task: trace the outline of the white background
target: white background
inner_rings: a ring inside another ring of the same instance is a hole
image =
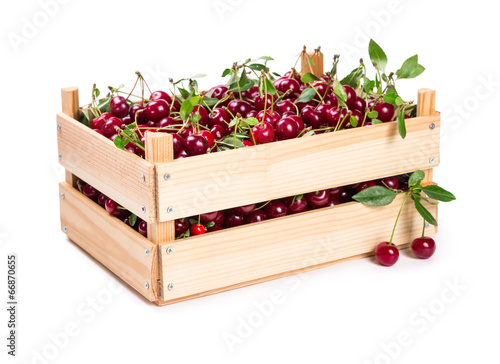
[[[6,312],[0,303],[0,363],[139,363],[158,362],[185,363],[203,362],[234,363],[278,362],[353,363],[493,362],[498,359],[499,324],[498,261],[499,252],[497,194],[500,120],[497,113],[500,90],[498,19],[491,2],[385,1],[244,1],[240,0],[142,1],[68,1],[47,12],[37,0],[3,2],[1,14],[1,86],[0,271],[0,302],[6,302],[6,255],[18,254],[19,318],[18,358],[6,357]],[[443,112],[441,162],[434,180],[457,195],[458,201],[440,205],[436,255],[424,262],[403,251],[397,266],[387,269],[366,258],[305,274],[298,285],[283,279],[160,308],[150,304],[66,239],[59,226],[58,182],[63,177],[57,163],[55,115],[60,109],[60,87],[79,85],[82,104],[90,101],[91,84],[132,86],[135,70],[142,70],[154,88],[167,85],[169,76],[175,79],[203,72],[210,75],[199,82],[202,88],[219,83],[222,70],[237,60],[265,55],[275,57],[274,70],[282,73],[293,64],[295,56],[305,44],[311,49],[321,44],[327,66],[335,53],[341,53],[341,75],[356,67],[360,56],[368,60],[366,37],[373,37],[389,55],[388,69],[396,70],[406,58],[416,53],[427,70],[415,80],[401,81],[399,88],[405,99],[415,99],[418,87],[437,89],[437,109]],[[240,343],[230,346],[224,340],[226,334],[236,335],[241,323],[256,315],[255,303],[271,299],[276,291],[283,296],[270,315]],[[60,338],[69,323],[77,332],[54,352],[54,336]],[[112,297],[97,310],[90,310],[86,300],[93,297]],[[34,18],[40,25],[31,34],[23,33],[23,25]],[[431,317],[423,320],[419,310],[430,307]],[[15,47],[10,39],[24,36],[24,42]],[[406,332],[404,346],[393,344]],[[37,354],[53,357],[46,362],[35,358]],[[494,80],[489,90],[482,85],[487,79]],[[447,287],[454,284],[461,286],[454,294]]]

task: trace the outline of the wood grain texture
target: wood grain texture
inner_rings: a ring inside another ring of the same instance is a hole
[[[314,65],[310,64],[308,57],[302,54],[301,59],[301,74],[303,75],[306,73],[311,73],[320,78],[324,73],[323,69],[324,65],[323,55],[318,52],[308,52],[308,54],[312,61],[313,61]]]
[[[172,135],[165,133],[146,133],[146,160],[153,164],[171,161],[174,159],[173,144],[173,139]],[[148,223],[148,239],[155,244],[162,242],[170,241],[175,239],[175,230],[174,221],[167,221],[163,222],[152,222]],[[157,201],[157,191],[155,187],[153,197],[155,206],[158,206]],[[159,179],[155,170],[155,180],[159,180]]]
[[[110,270],[151,301],[157,301],[155,293],[151,288],[153,270],[156,269],[157,261],[153,259],[156,255],[156,246],[131,228],[126,226],[122,221],[109,215],[103,208],[89,199],[66,183],[60,183],[60,193],[64,193],[64,199],[60,198],[61,220],[61,227],[67,226],[67,234],[69,238]],[[146,289],[145,282],[149,284],[150,288]],[[149,256],[144,252],[149,249]]]
[[[417,116],[427,116],[435,114],[435,103],[436,93],[434,90],[423,88],[418,91],[417,106]]]
[[[61,129],[57,132],[59,153],[61,157],[60,163],[65,168],[123,206],[131,211],[142,219],[148,221],[154,221],[156,214],[156,207],[153,193],[155,185],[154,165],[129,152],[118,149],[111,141],[70,117],[60,112],[57,116],[57,123]],[[143,205],[147,211],[141,210]]]
[[[79,118],[80,111],[79,106],[79,94],[78,87],[68,87],[66,88],[62,88],[61,92],[62,112],[72,118],[77,119]],[[77,179],[76,176],[67,170],[65,170],[65,181],[73,187],[76,187],[76,183]]]
[[[157,165],[157,180],[159,205],[158,216],[161,221],[169,220],[243,205],[265,201],[347,184],[405,173],[420,169],[424,170],[437,166],[439,162],[439,112],[431,116],[407,119],[407,136],[404,140],[400,138],[397,129],[397,122],[393,122],[274,143],[175,160]],[[166,182],[163,177],[168,172],[172,177]],[[435,124],[435,130],[428,128],[431,123]],[[168,206],[173,208],[172,213],[167,213]],[[430,162],[430,156],[435,158],[434,164]]]
[[[180,240],[161,245],[161,262],[163,274],[162,300],[166,301],[269,277],[290,274],[303,268],[318,266],[351,257],[372,253],[377,244],[388,239],[404,196],[398,196],[391,205],[383,207],[369,207],[355,202],[267,221]],[[420,234],[423,219],[409,202],[404,209],[396,230],[394,241],[397,245],[407,244]],[[426,229],[426,235],[434,236],[434,226]],[[434,215],[438,207],[426,205]],[[163,253],[168,246],[173,250],[171,254]],[[174,284],[174,290],[167,290],[170,283]],[[363,216],[363,223],[361,226],[359,216]]]

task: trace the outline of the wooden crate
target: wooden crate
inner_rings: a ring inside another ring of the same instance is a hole
[[[388,207],[370,207],[353,202],[179,240],[174,237],[174,219],[329,188],[411,172],[418,169],[426,170],[426,183],[432,183],[432,169],[439,164],[440,114],[435,111],[435,92],[426,88],[418,92],[418,117],[407,120],[407,136],[404,141],[399,136],[396,122],[387,123],[229,151],[174,160],[171,135],[164,133],[146,133],[146,159],[115,147],[111,141],[78,122],[78,88],[66,88],[62,90],[63,112],[56,115],[60,164],[66,169],[66,182],[60,183],[61,225],[69,238],[152,302],[162,305],[219,292],[319,268],[343,261],[372,255],[376,244],[388,238],[401,203],[401,195]],[[148,240],[75,189],[76,175],[148,222]],[[395,243],[406,248],[412,239],[419,235],[423,219],[409,203],[405,208],[395,234]],[[437,215],[437,206],[426,205],[433,215]],[[426,234],[433,237],[437,228],[429,227]],[[363,226],[357,223],[363,215]]]

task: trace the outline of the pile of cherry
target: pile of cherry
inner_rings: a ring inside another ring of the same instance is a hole
[[[124,96],[114,96],[110,101],[109,110],[91,121],[90,127],[113,141],[127,125],[134,124],[134,131],[145,146],[145,132],[167,132],[173,135],[175,159],[220,151],[225,148],[218,148],[218,143],[228,136],[234,135],[235,127],[230,122],[238,116],[244,118],[256,118],[258,122],[246,131],[247,136],[241,139],[240,147],[302,137],[307,132],[316,134],[344,129],[353,128],[351,117],[357,118],[357,127],[371,125],[371,119],[367,116],[372,110],[377,112],[377,122],[388,122],[395,119],[395,107],[379,98],[375,104],[373,100],[367,103],[363,98],[357,96],[356,91],[349,85],[343,86],[347,96],[345,103],[349,111],[340,106],[332,85],[327,76],[322,76],[320,80],[305,85],[296,71],[292,70],[273,82],[277,91],[275,95],[265,93],[261,96],[257,85],[243,92],[228,92],[228,87],[223,85],[216,86],[208,91],[209,97],[220,101],[211,107],[203,104],[203,96],[199,105],[194,105],[190,120],[183,122],[180,117],[181,104],[178,99],[163,91],[152,92],[149,98],[133,106]],[[296,102],[298,96],[307,88],[316,88],[318,96],[307,102]],[[123,148],[144,157],[145,150],[135,143],[129,142]]]
[[[379,185],[398,190],[408,190],[408,175],[404,174],[373,181],[368,181],[351,185],[338,187],[270,201],[266,203],[247,205],[221,211],[216,211],[195,216],[175,220],[175,232],[176,238],[181,238],[248,224],[329,206],[333,206],[352,201],[352,196],[369,187]],[[143,235],[147,237],[147,223],[134,215],[129,211],[90,185],[80,180],[77,183],[79,189],[83,194],[103,207],[112,215],[120,219]]]

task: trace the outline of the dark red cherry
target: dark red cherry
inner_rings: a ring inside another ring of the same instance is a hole
[[[366,106],[366,102],[363,98],[359,97],[357,97],[355,102],[354,105],[354,110],[357,110],[363,114],[365,113]]]
[[[178,132],[178,133],[184,140],[188,137],[194,133],[194,131],[192,127],[187,127]]]
[[[220,125],[214,125],[210,130],[210,131],[215,139],[215,140],[219,140],[223,138],[226,134],[225,133],[225,129]]]
[[[398,189],[399,187],[399,180],[395,177],[386,177],[376,182],[382,186],[392,189]]]
[[[147,104],[145,108],[144,113],[147,119],[152,121],[157,122],[169,115],[170,109],[169,111],[170,105],[164,100],[160,99],[158,100],[152,101]]]
[[[291,112],[294,114],[296,114],[296,109],[294,105],[291,101],[287,100],[283,100],[278,102],[275,104],[275,111],[276,109],[279,113],[283,115],[283,113],[287,112]]]
[[[252,128],[252,132],[255,143],[256,144],[265,144],[274,141],[275,133],[274,127],[269,123],[268,122],[264,122],[262,126],[261,122]]]
[[[308,206],[312,208],[317,208],[325,206],[328,203],[330,196],[329,190],[320,190],[318,191],[306,194],[306,198]]]
[[[326,96],[329,90],[329,88],[325,83],[318,81],[316,81],[311,84],[315,89],[316,87],[316,91],[323,99]]]
[[[265,212],[268,218],[270,219],[285,216],[287,213],[287,208],[283,202],[277,200],[273,200],[269,204],[265,206]]]
[[[349,109],[350,110],[354,109],[355,104],[357,97],[356,91],[350,86],[348,85],[344,85],[343,87],[346,92],[347,95],[346,104]]]
[[[137,117],[137,123],[140,124],[146,124],[148,120],[144,112],[145,108],[146,107],[136,104],[131,107],[129,114],[132,120],[134,123]]]
[[[388,122],[392,120],[394,115],[394,106],[388,103],[382,102],[384,103],[379,103],[375,105],[373,109],[378,112],[378,114],[377,119],[383,122]]]
[[[298,127],[298,125],[296,121],[290,118],[283,118],[276,123],[276,133],[279,138],[283,140],[296,138],[299,132]]]
[[[194,135],[194,134],[187,137],[184,142],[184,149],[188,155],[193,156],[197,155],[206,154],[209,147],[207,140],[203,137],[199,135]]]
[[[138,232],[142,235],[146,237],[147,237],[147,222],[142,220],[141,220],[138,225]]]
[[[321,113],[322,117],[323,117],[323,121],[327,121],[327,117],[328,111],[334,107],[333,105],[323,104],[321,104],[316,107],[316,111]]]
[[[427,259],[431,257],[434,253],[436,249],[436,245],[434,240],[429,237],[421,237],[414,239],[411,245],[411,248],[414,254],[419,258],[423,259]]]
[[[352,196],[353,196],[353,192],[352,191],[348,189],[344,189],[338,199],[340,203],[344,203],[353,201]]]
[[[100,116],[92,120],[90,127],[93,129],[101,129],[104,123],[105,123],[104,119]]]
[[[228,89],[229,88],[223,85],[218,85],[220,86],[216,86],[210,89],[212,98],[215,98],[220,100],[226,96],[226,93]]]
[[[358,193],[365,189],[376,185],[376,182],[374,181],[365,181],[367,182],[363,182],[357,186],[356,190],[357,192]]]
[[[154,91],[150,96],[150,100],[155,101],[160,99],[166,101],[169,105],[172,103],[172,99],[170,96],[170,95],[163,91]]]
[[[234,210],[230,210],[225,213],[224,222],[224,226],[228,227],[234,227],[242,225],[245,223],[245,217],[241,215],[235,213]]]
[[[348,121],[346,116],[348,112],[344,109],[340,109],[336,107],[333,107],[327,111],[327,121],[330,126],[335,127],[338,125],[341,120],[345,120],[344,121],[342,125],[345,125]]]
[[[157,131],[164,132],[173,133],[177,131],[181,127],[177,126],[173,126],[181,123],[179,121],[175,121],[172,117],[169,116],[162,119],[157,123],[157,127],[159,128],[163,128],[163,130],[159,130]]]
[[[339,187],[331,188],[329,191],[331,197],[334,198],[338,200],[340,199],[344,190],[345,189],[341,186]]]
[[[225,216],[224,218],[224,213],[223,211],[219,211],[217,216],[215,220],[214,221],[215,224],[220,225],[223,223]]]
[[[227,126],[231,120],[230,114],[225,110],[221,108],[214,108],[211,113],[208,117],[208,126],[212,129],[215,125],[219,125],[226,129]]]
[[[242,117],[246,117],[247,113],[254,108],[253,107],[249,102],[242,100],[236,99],[229,102],[228,107],[229,112],[234,116],[235,116],[239,113]]]
[[[108,138],[112,136],[117,133],[117,130],[119,130],[122,124],[122,120],[117,117],[112,116],[109,120],[104,123],[101,129],[102,132],[104,136]]]
[[[114,116],[112,114],[108,112],[103,112],[101,116],[105,123],[107,121],[112,117]]]
[[[293,214],[302,212],[306,210],[307,208],[307,202],[306,198],[302,195],[291,197],[286,198],[284,202],[286,207],[287,207],[288,214]]]
[[[258,110],[270,109],[271,107],[274,103],[274,98],[271,94],[266,94],[262,96],[258,95],[254,100],[255,108]]]
[[[292,115],[288,116],[285,117],[288,119],[294,120],[297,124],[298,128],[299,133],[300,132],[304,129],[304,122],[300,116]],[[283,118],[285,118],[284,116]]]
[[[173,139],[173,143],[174,155],[178,155],[184,148],[184,139],[178,134],[172,134]]]
[[[341,203],[338,200],[330,195],[330,197],[327,204],[325,206],[329,207],[338,205]]]
[[[251,141],[247,140],[243,140],[242,142],[245,146],[249,147],[247,146],[252,146],[254,145]]]
[[[194,105],[193,112],[192,110],[193,115],[200,115],[201,119],[200,117],[199,123],[200,125],[207,126],[208,120],[208,114],[206,110],[203,106],[197,105],[195,107]]]
[[[248,224],[249,223],[253,223],[262,221],[267,220],[267,215],[261,210],[255,210],[248,214],[246,218]]]
[[[190,230],[191,236],[194,236],[203,234],[206,232],[205,227],[204,225],[200,224],[193,224],[192,226],[191,224]]]
[[[361,127],[362,124],[364,119],[364,114],[357,110],[352,110],[351,113],[352,116],[356,118],[357,122],[356,128],[357,127]],[[352,126],[351,121],[350,123],[350,119],[346,124]]]
[[[255,204],[250,204],[248,205],[241,206],[234,208],[234,212],[237,214],[242,215],[246,215],[255,210]]]
[[[105,204],[108,198],[107,196],[101,193],[100,193],[97,199],[97,202],[100,206],[105,207]]]
[[[375,252],[375,256],[378,262],[382,265],[387,266],[391,266],[395,264],[398,260],[399,256],[399,251],[396,245],[392,244],[388,242],[383,242],[376,246]]]
[[[181,218],[183,219],[176,219],[175,222],[175,235],[178,236],[182,234],[187,230],[188,226],[188,222],[186,218]]]
[[[330,105],[335,106],[333,107],[338,107],[338,100],[334,92],[332,92],[329,96]]]
[[[123,117],[129,113],[129,106],[125,98],[121,96],[116,96],[111,99],[111,100],[109,105],[111,113],[115,116],[119,118]]]
[[[124,125],[129,125],[133,123],[133,121],[129,115],[127,115],[121,118],[123,126]]]
[[[209,131],[207,130],[203,130],[198,134],[200,135],[206,139],[208,144],[209,148],[213,147],[215,142],[213,134]]]
[[[200,215],[200,217],[201,221],[206,222],[213,222],[217,217],[219,213],[219,211],[215,211],[213,212],[205,213]]]
[[[212,226],[208,228],[207,227],[207,232],[212,232],[222,230],[224,229],[224,227],[220,225],[214,225]]]
[[[137,230],[140,222],[138,218],[136,219],[135,224],[131,225],[130,222],[130,220],[131,214],[122,219],[123,222],[128,226],[129,226],[135,230]]]
[[[282,77],[274,82],[274,85],[277,91],[281,93],[285,93],[289,90],[291,91],[289,95],[284,98],[288,98],[292,96],[296,93],[300,93],[300,85],[298,81],[292,78],[284,78]]]
[[[88,184],[83,187],[83,191],[82,191],[85,196],[93,200],[94,201],[96,201],[100,194],[100,192],[92,186]]]
[[[122,218],[126,216],[128,212],[127,210],[118,205],[118,203],[113,200],[109,198],[108,198],[105,203],[105,209],[112,215],[119,218]]]
[[[175,159],[179,159],[189,157],[189,155],[184,151],[186,150],[182,150],[176,157],[175,155]]]
[[[274,127],[279,120],[281,119],[281,115],[276,111],[266,110],[265,115],[263,110],[256,115],[256,117],[258,121],[262,121],[263,118],[265,118],[265,122],[269,122]]]
[[[258,111],[254,109],[251,110],[247,113],[246,118],[254,117],[256,118],[259,112],[260,111]]]

